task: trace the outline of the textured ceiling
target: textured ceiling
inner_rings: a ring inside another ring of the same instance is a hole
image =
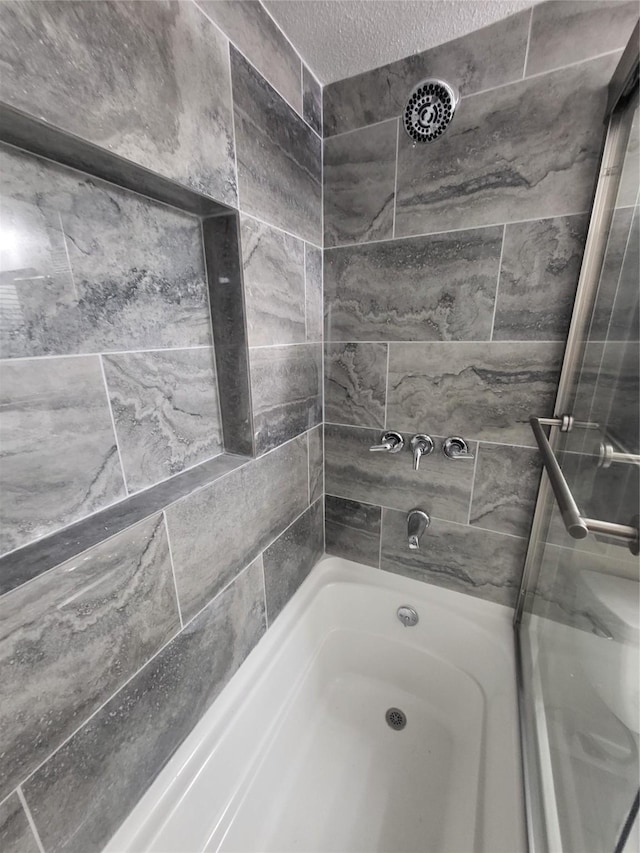
[[[540,0],[263,0],[264,4],[322,84],[326,84],[374,68],[454,39],[529,7]]]

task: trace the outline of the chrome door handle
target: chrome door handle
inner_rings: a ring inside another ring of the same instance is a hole
[[[383,452],[396,453],[402,450],[404,446],[404,440],[401,434],[394,431],[387,431],[382,434],[380,444],[369,447],[370,452]]]

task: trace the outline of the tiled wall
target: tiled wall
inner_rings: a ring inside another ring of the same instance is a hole
[[[327,551],[506,604],[515,603],[540,473],[538,455],[526,420],[530,414],[551,415],[583,249],[602,140],[607,84],[638,17],[636,2],[550,2],[444,45],[324,88],[325,475]],[[436,143],[413,146],[399,119],[408,94],[416,83],[434,75],[458,86],[462,97],[450,128]],[[428,433],[436,440],[436,451],[414,473],[409,450],[395,455],[367,452],[385,427],[405,434]],[[433,518],[419,553],[407,550],[406,512],[421,506]],[[461,434],[470,444],[475,460],[449,462],[440,451],[443,437]]]
[[[98,2],[6,2],[0,8],[0,100],[238,210],[256,459],[222,455],[223,435],[206,276],[217,263],[215,242],[208,240],[206,266],[198,218],[8,146],[2,148],[2,226],[12,254],[3,253],[1,298],[2,540],[0,619],[0,847],[3,851],[98,851],[243,661],[323,552],[321,94],[319,86],[259,2]]]

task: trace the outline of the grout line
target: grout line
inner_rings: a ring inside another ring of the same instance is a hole
[[[231,55],[230,48],[231,42],[223,32],[223,36],[227,39],[227,53],[229,77],[229,85],[230,105],[232,132],[233,150],[235,174],[236,192],[236,204],[240,212],[240,198],[239,177],[237,151],[235,120],[235,102],[233,92],[233,79],[231,65]],[[203,11],[199,5],[195,3],[196,7],[210,20]]]
[[[303,242],[303,272],[304,294],[304,310],[305,332],[304,334],[305,342],[308,342],[308,319],[307,315],[308,313],[307,290],[307,253],[306,242]]]
[[[480,452],[480,443],[479,440],[476,444],[476,449],[471,483],[471,487],[469,501],[469,509],[468,513],[467,524],[471,526],[471,517],[476,478],[477,469]]]
[[[108,350],[95,352],[75,353],[64,353],[45,355],[34,355],[14,357],[3,357],[0,361],[9,362],[39,361],[66,358],[88,358],[96,356],[107,356],[134,355],[144,353],[169,352],[178,352],[196,350],[212,349],[211,344],[190,346],[145,348],[134,350]]]
[[[273,16],[269,10],[264,5],[263,0],[259,0],[260,4],[289,44],[300,60],[303,65],[307,66],[307,62],[302,55],[294,43],[279,23]],[[316,75],[308,68],[307,68],[314,77],[317,82],[322,85]]]
[[[249,350],[278,349],[283,348],[307,346],[311,346],[315,344],[321,344],[321,341],[318,340],[314,341],[301,341],[290,343],[271,344],[253,345],[248,347]]]
[[[337,138],[366,129],[368,129],[387,123],[393,120],[398,120],[398,115],[390,116],[384,119],[374,122],[356,127],[334,134],[326,135],[326,140],[330,140]]]
[[[465,345],[481,345],[485,344],[500,345],[538,345],[565,344],[564,339],[546,340],[531,340],[527,339],[495,340],[486,339],[468,340],[464,339],[454,340],[415,340],[387,339],[373,340],[355,340],[351,339],[339,340],[330,339],[326,341],[326,345],[363,344],[376,344],[385,343],[397,345],[424,346],[440,345],[445,346],[454,345],[458,346]],[[588,343],[625,343],[625,341],[594,341]],[[296,344],[281,344],[272,346],[291,346]]]
[[[494,341],[494,331],[499,295],[499,286],[500,282],[506,234],[506,223],[503,227],[503,231],[501,245],[501,250],[499,259],[497,280],[494,301],[494,307],[492,317],[491,327],[489,337],[489,341]]]
[[[533,17],[534,7],[532,6],[530,10],[530,14],[526,47],[523,68],[522,79],[525,79],[526,75],[526,71],[530,47],[532,30]]]
[[[385,405],[384,424],[384,428],[387,429],[388,405],[389,375],[390,353],[391,345],[388,341],[386,344],[387,350],[386,366],[385,389]]]
[[[178,587],[176,578],[175,567],[172,551],[170,534],[165,509],[162,510],[162,515],[168,546],[172,574],[179,618],[181,630],[184,628],[184,624],[178,591]]]
[[[535,444],[529,445],[525,445],[507,441],[494,441],[489,439],[474,437],[472,436],[465,439],[469,442],[474,442],[494,445],[501,447],[511,447],[529,450],[536,450]],[[330,422],[325,422],[325,426],[344,428],[352,430],[367,430],[374,433],[380,430],[381,426],[370,426],[349,424],[332,421]],[[397,431],[405,435],[413,434],[417,428],[406,429],[402,428]],[[433,433],[433,436],[444,439],[448,436],[444,433]],[[521,425],[526,426],[526,424]]]
[[[267,601],[266,594],[266,576],[264,564],[264,551],[259,555],[261,566],[261,571],[263,586],[263,594],[265,617],[265,631],[269,630],[269,622]]]
[[[239,211],[243,217],[248,217],[270,228],[281,232],[302,242],[306,242],[318,249],[322,251],[322,247],[306,237],[301,236],[285,229],[280,226],[265,220],[252,213],[241,209]]]
[[[24,811],[28,822],[33,834],[40,853],[45,853],[45,849],[42,842],[30,809],[27,802],[23,791],[20,784],[16,789],[16,793]]]
[[[210,281],[206,257],[203,221],[201,220],[200,226],[201,230],[201,243],[203,266],[205,273],[205,285],[209,318],[209,330],[211,338],[211,344],[213,367],[214,371],[218,421],[222,446],[222,453],[225,449],[225,429],[222,414],[223,409],[221,403],[219,374],[216,354],[215,349],[215,342],[213,324],[213,314],[211,304]]]
[[[398,175],[399,142],[400,132],[400,118],[397,119],[396,138],[395,165],[394,196],[393,216],[392,229],[392,239],[395,239],[396,233],[396,221],[397,199]]]
[[[131,494],[128,487],[118,438],[114,416],[112,408],[102,355],[98,355],[105,391],[107,404],[109,410],[116,448],[120,465],[126,496],[130,496]]]

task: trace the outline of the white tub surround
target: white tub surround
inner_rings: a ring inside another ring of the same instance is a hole
[[[525,849],[510,609],[333,557],[322,559],[274,624],[108,845],[107,853],[248,851],[318,851],[424,851],[430,853],[516,853]],[[402,604],[413,606],[421,618],[416,626],[405,629],[395,614]],[[406,727],[398,732],[387,725],[384,712],[394,706],[406,713]]]

